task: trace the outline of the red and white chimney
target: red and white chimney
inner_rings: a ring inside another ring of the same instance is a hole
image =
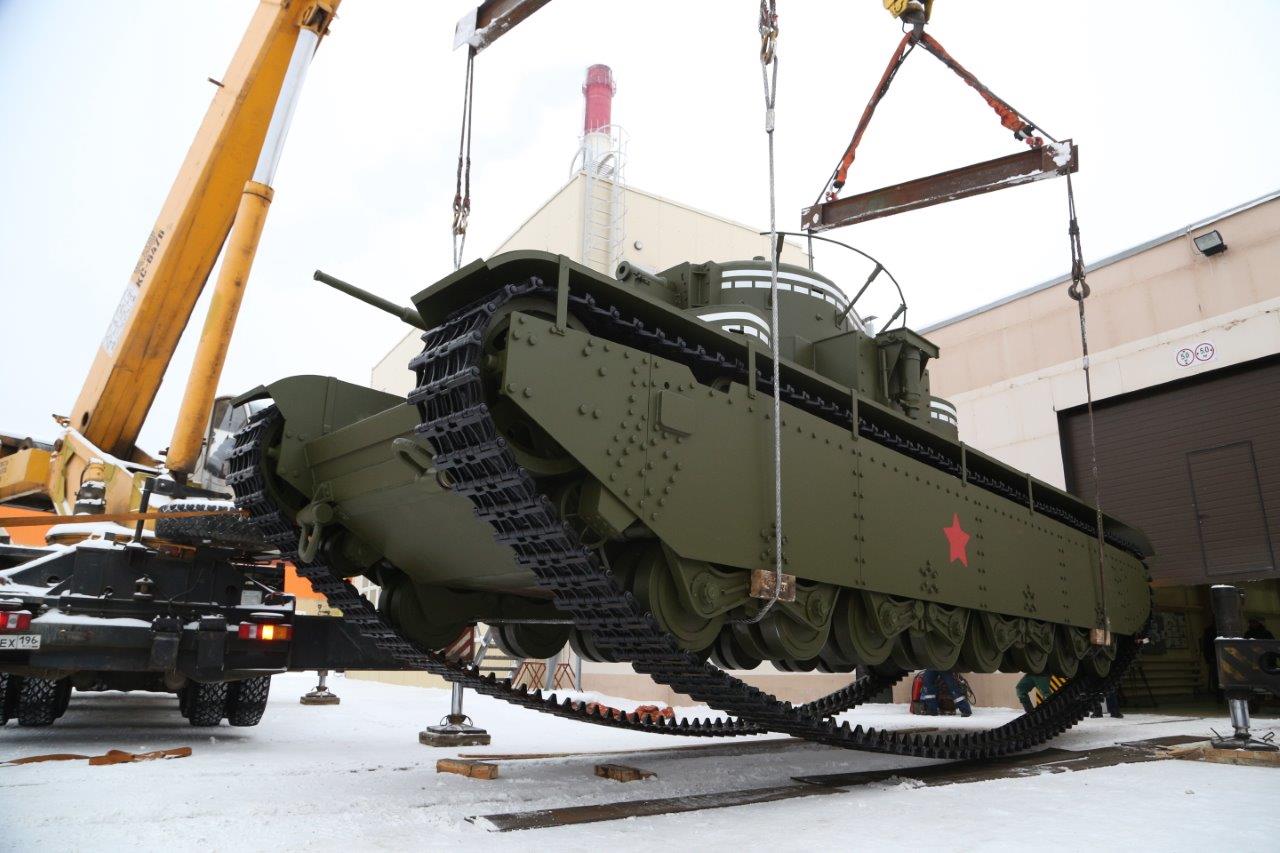
[[[625,206],[623,197],[625,136],[612,120],[612,102],[616,87],[611,69],[602,63],[588,67],[582,90],[584,97],[584,121],[580,150],[573,163],[581,163],[583,200],[581,263],[602,272],[611,274],[622,257],[622,244],[625,233]]]
[[[582,88],[585,98],[584,135],[599,131],[611,124],[611,105],[616,88],[610,67],[602,64],[595,64],[588,68],[585,82]]]

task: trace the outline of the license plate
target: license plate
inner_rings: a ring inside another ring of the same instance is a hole
[[[21,651],[36,650],[41,647],[41,634],[22,634],[20,635],[0,635],[0,651]]]

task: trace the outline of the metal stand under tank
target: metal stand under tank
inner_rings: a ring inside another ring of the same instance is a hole
[[[419,733],[419,742],[424,745],[435,747],[452,747],[486,745],[491,744],[491,737],[487,731],[473,725],[470,719],[462,712],[463,687],[456,683],[452,685],[451,711],[439,724],[427,727]]]
[[[318,670],[318,681],[317,686],[307,693],[300,697],[299,702],[304,705],[336,705],[340,703],[340,697],[330,691],[326,684],[328,670]]]
[[[1233,735],[1220,736],[1211,741],[1213,748],[1256,751],[1275,751],[1280,748],[1273,741],[1255,738],[1251,735],[1248,700],[1255,686],[1275,692],[1274,667],[1259,666],[1255,658],[1275,657],[1275,641],[1249,641],[1244,639],[1245,621],[1242,606],[1243,595],[1235,586],[1215,585],[1211,591],[1212,606],[1220,635],[1216,642],[1219,679],[1227,699]]]

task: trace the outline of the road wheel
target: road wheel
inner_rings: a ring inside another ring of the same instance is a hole
[[[1106,678],[1109,674],[1117,652],[1116,642],[1113,636],[1109,645],[1105,646],[1090,646],[1080,662],[1080,671],[1084,674],[1100,679]]]
[[[17,715],[19,725],[26,727],[39,727],[51,725],[58,717],[62,691],[61,680],[31,677],[24,677],[18,690]]]
[[[740,640],[738,634],[734,629],[741,626],[735,625],[722,630],[712,648],[711,657],[714,662],[723,669],[751,670],[759,666],[762,662],[763,658],[748,651]]]
[[[5,725],[9,719],[16,716],[17,708],[18,694],[22,680],[21,676],[0,673],[0,726]]]
[[[189,692],[187,714],[190,725],[198,727],[208,727],[217,726],[226,714],[228,687],[227,683],[204,683],[194,682],[187,688]]]
[[[233,726],[254,726],[259,723],[265,711],[269,693],[271,676],[262,676],[235,682],[228,686],[226,707],[228,723]]]

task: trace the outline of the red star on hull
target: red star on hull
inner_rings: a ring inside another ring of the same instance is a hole
[[[971,537],[969,533],[965,532],[962,527],[957,513],[953,513],[953,518],[950,526],[941,529],[948,541],[949,547],[949,563],[959,560],[964,566],[968,568],[967,544]]]

